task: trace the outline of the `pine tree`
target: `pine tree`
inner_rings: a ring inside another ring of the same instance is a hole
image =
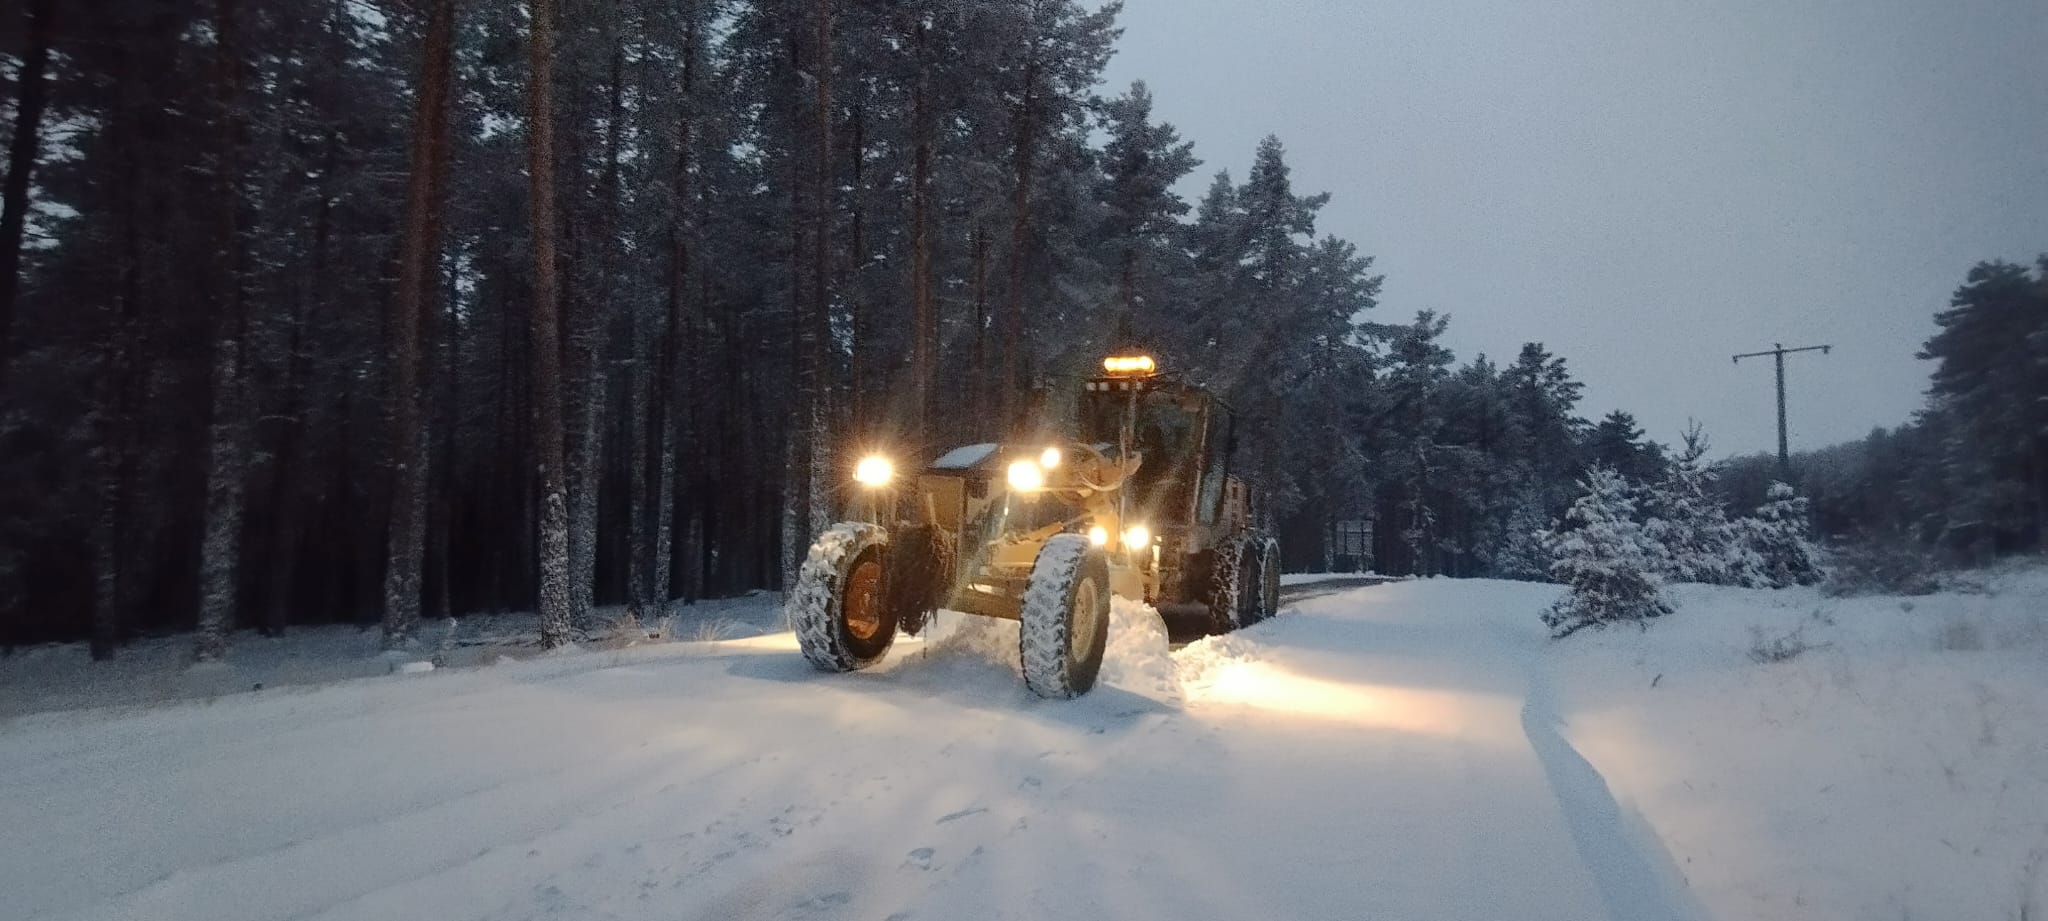
[[[1824,577],[1822,552],[1812,539],[1808,500],[1797,495],[1790,485],[1776,481],[1769,489],[1767,500],[1752,517],[1742,519],[1737,523],[1742,536],[1741,546],[1756,556],[1764,585],[1773,588],[1816,584]]]
[[[1660,481],[1642,484],[1639,509],[1643,519],[1644,538],[1655,548],[1658,574],[1669,581],[1715,584],[1748,584],[1750,569],[1735,551],[1737,537],[1718,499],[1712,493],[1718,474],[1702,461],[1709,445],[1696,422],[1682,434],[1682,449]]]
[[[1547,533],[1544,545],[1553,559],[1550,569],[1553,580],[1568,586],[1568,592],[1541,616],[1559,639],[1585,628],[1623,622],[1637,622],[1671,613],[1671,608],[1661,595],[1659,577],[1655,574],[1656,548],[1649,543],[1638,524],[1632,486],[1611,468],[1591,467],[1580,484],[1584,492],[1564,518],[1563,529]]]
[[[1650,482],[1662,478],[1667,463],[1661,446],[1649,439],[1631,414],[1616,409],[1600,420],[1588,435],[1585,447],[1588,464],[1608,467],[1627,478],[1640,482]]]
[[[1545,535],[1557,524],[1544,515],[1540,498],[1523,492],[1512,501],[1506,521],[1504,538],[1493,556],[1493,574],[1500,578],[1527,581],[1547,581],[1550,577],[1549,568],[1551,559],[1545,547]]]
[[[1124,95],[1103,103],[1103,116],[1109,137],[1103,152],[1100,196],[1106,204],[1101,245],[1114,253],[1119,335],[1132,335],[1141,329],[1149,332],[1163,328],[1171,296],[1164,270],[1174,267],[1172,247],[1182,228],[1178,221],[1190,208],[1172,188],[1200,163],[1192,154],[1192,142],[1182,142],[1172,125],[1152,122],[1152,95],[1144,83],[1137,80]]]

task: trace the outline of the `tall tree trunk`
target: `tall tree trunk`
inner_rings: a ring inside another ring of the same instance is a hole
[[[552,649],[570,642],[569,523],[565,491],[559,318],[559,283],[555,258],[556,215],[553,140],[555,117],[552,87],[553,76],[555,12],[554,0],[529,0],[528,166],[531,226],[533,288],[530,340],[533,386],[533,422],[540,486],[539,555],[540,567],[539,606],[542,645]]]
[[[864,206],[866,195],[866,127],[864,106],[856,103],[851,114],[851,160],[852,178],[849,198],[851,259],[845,282],[849,309],[850,415],[853,431],[866,433],[871,423],[866,396],[867,370],[872,363],[867,355],[871,321],[867,303],[868,287],[866,283],[868,260]]]
[[[633,342],[628,345],[635,359],[626,380],[627,404],[622,423],[627,427],[626,472],[628,480],[626,576],[628,615],[637,623],[646,617],[652,604],[651,565],[648,552],[652,545],[650,530],[650,473],[648,460],[650,417],[650,389],[653,383],[649,378],[645,362],[638,360],[645,350],[639,344],[637,322]]]
[[[447,144],[454,10],[454,0],[433,0],[425,38],[415,118],[399,278],[391,317],[393,374],[389,398],[393,453],[390,459],[392,491],[383,597],[383,643],[387,649],[408,645],[419,622],[430,454],[422,368],[424,331],[438,290],[442,187],[439,175]]]
[[[927,429],[931,415],[938,342],[938,319],[933,287],[931,242],[933,237],[930,188],[932,174],[933,128],[930,100],[929,21],[920,16],[915,30],[914,43],[917,72],[913,88],[913,161],[911,215],[912,327],[912,432],[915,439],[928,446],[936,440]]]
[[[276,555],[269,574],[272,587],[263,618],[264,631],[271,636],[282,636],[289,621],[302,532],[301,510],[288,509],[308,434],[304,415],[308,406],[307,387],[312,373],[311,346],[305,341],[310,309],[302,300],[293,310],[288,345],[284,405],[269,502],[275,524],[270,539]],[[329,129],[324,142],[319,184],[319,204],[315,213],[310,270],[302,290],[315,289],[319,280],[327,277],[335,198],[331,190],[339,154],[339,130]]]
[[[262,631],[268,636],[281,636],[286,628],[298,554],[298,510],[291,508],[292,488],[299,473],[300,453],[305,431],[303,418],[305,381],[308,371],[305,354],[308,350],[303,337],[304,317],[302,307],[295,315],[289,340],[284,403],[279,415],[283,429],[278,438],[268,503],[273,519],[269,573],[271,591],[263,612]]]
[[[834,101],[833,94],[833,12],[831,0],[815,0],[813,9],[814,165],[812,192],[810,354],[806,367],[812,378],[807,437],[809,486],[806,492],[809,508],[807,535],[820,533],[833,522],[831,478],[834,456],[832,410],[836,377],[831,359],[831,293],[830,262],[832,231],[834,171],[832,161]]]
[[[205,532],[202,545],[199,626],[196,655],[201,662],[223,657],[237,606],[240,545],[245,494],[248,387],[244,349],[248,326],[242,289],[242,243],[239,225],[241,121],[241,67],[235,0],[216,0],[218,91],[222,117],[220,161],[216,178],[220,197],[216,311],[211,386],[212,396]]]
[[[1019,366],[1029,348],[1024,304],[1031,232],[1031,208],[1039,130],[1038,89],[1040,62],[1034,22],[1030,47],[1022,73],[1022,86],[1014,123],[1011,231],[1007,278],[999,423],[1007,430],[1019,424],[1024,406]]]
[[[18,69],[19,89],[4,189],[0,189],[0,393],[5,391],[12,346],[12,330],[20,279],[20,264],[32,175],[39,153],[39,135],[47,98],[46,72],[54,33],[55,0],[28,0],[26,11],[27,47]]]
[[[1117,339],[1112,347],[1121,348],[1136,345],[1135,323],[1136,277],[1137,254],[1135,247],[1125,246],[1121,252],[1117,289],[1119,308]]]
[[[655,397],[655,430],[658,442],[655,452],[654,541],[651,550],[651,594],[658,614],[666,614],[670,600],[674,597],[672,571],[679,423],[684,404],[685,336],[695,325],[685,318],[685,304],[691,279],[693,191],[690,179],[695,141],[696,76],[700,11],[697,2],[687,5],[675,143],[677,152],[675,168],[671,175],[672,209],[669,222],[671,262]]]
[[[620,180],[620,123],[623,117],[623,46],[620,38],[618,0],[605,5],[602,22],[609,55],[604,167],[599,181],[600,201],[596,225],[577,254],[585,272],[577,276],[584,279],[572,299],[582,306],[574,320],[580,397],[573,411],[578,421],[576,436],[570,442],[571,511],[572,617],[579,623],[588,623],[595,600],[597,533],[605,459],[606,413],[610,392],[608,341],[611,333],[612,299]],[[571,162],[582,163],[578,155]]]
[[[988,265],[991,245],[987,229],[977,225],[972,232],[970,247],[972,255],[972,295],[975,307],[973,365],[975,370],[971,416],[979,421],[975,432],[978,437],[999,437],[1002,426],[991,423],[991,417],[997,413],[998,387],[993,385],[988,354],[989,311],[988,294]]]
[[[103,355],[96,386],[99,392],[94,414],[99,500],[93,535],[95,588],[90,650],[93,660],[111,659],[125,632],[122,580],[128,577],[123,565],[123,529],[129,522],[135,463],[133,402],[138,351],[133,340],[139,300],[139,243],[134,214],[130,210],[122,220],[123,251],[121,292],[104,339]],[[132,189],[132,159],[128,177]]]
[[[462,484],[456,465],[461,396],[459,361],[462,344],[469,339],[460,305],[460,265],[444,265],[441,308],[430,330],[430,352],[439,381],[433,425],[439,434],[438,458],[428,464],[434,474],[426,555],[437,577],[437,612],[444,617],[453,617],[457,611],[454,558],[456,513]],[[445,152],[437,159],[436,188],[446,190],[450,158]],[[434,238],[443,239],[438,225]],[[436,197],[445,200],[445,192]]]
[[[787,164],[789,243],[787,264],[791,325],[789,332],[789,364],[793,369],[793,399],[788,402],[788,417],[781,429],[783,444],[783,505],[780,517],[782,589],[792,591],[808,544],[811,429],[810,414],[816,403],[815,389],[820,379],[811,364],[809,301],[806,295],[806,233],[813,227],[805,201],[809,188],[802,116],[795,103],[800,98],[803,34],[794,24],[784,39],[788,56],[785,85],[792,109],[788,125]]]

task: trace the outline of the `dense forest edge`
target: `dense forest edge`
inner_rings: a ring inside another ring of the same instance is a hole
[[[378,623],[393,646],[414,643],[425,618],[538,608],[548,643],[566,642],[604,604],[644,617],[678,602],[778,587],[834,510],[855,456],[872,446],[919,457],[1057,417],[1056,398],[1114,346],[1135,342],[1219,392],[1239,413],[1237,472],[1255,482],[1290,569],[1551,578],[1545,555],[1588,496],[1679,482],[1733,522],[1762,509],[1808,517],[1845,584],[1923,591],[1939,569],[2040,550],[2048,515],[2048,260],[1971,267],[1918,357],[1933,363],[1926,405],[1907,424],[1817,452],[1712,462],[1697,430],[1660,443],[1622,410],[1589,421],[1567,359],[1532,341],[1507,360],[1452,355],[1443,314],[1382,318],[1372,257],[1316,227],[1329,194],[1296,191],[1279,138],[1259,144],[1241,181],[1222,170],[1193,202],[1175,190],[1205,165],[1154,109],[1147,86],[1104,87],[1120,5],[1054,0],[203,0],[25,0],[0,27],[0,464],[0,645],[89,639],[98,658],[140,633],[195,630],[200,658],[220,657],[234,629]]]

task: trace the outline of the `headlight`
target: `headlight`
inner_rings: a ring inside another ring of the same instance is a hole
[[[1133,550],[1142,549],[1150,544],[1151,538],[1149,530],[1144,525],[1134,525],[1125,531],[1123,536],[1125,548]]]
[[[1049,446],[1040,454],[1039,465],[1045,470],[1050,470],[1058,467],[1062,460],[1062,454],[1058,446]]]
[[[854,479],[865,486],[876,487],[887,485],[893,478],[893,465],[887,458],[880,455],[870,455],[860,460],[855,468]]]
[[[1103,546],[1107,544],[1109,539],[1109,533],[1106,528],[1098,525],[1091,528],[1088,532],[1088,536],[1091,544],[1098,546]]]
[[[1043,489],[1045,484],[1044,471],[1036,461],[1027,459],[1013,462],[1009,467],[1007,476],[1009,485],[1017,491],[1031,492]]]

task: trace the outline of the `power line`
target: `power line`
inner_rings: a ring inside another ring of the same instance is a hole
[[[1737,363],[1744,358],[1771,356],[1775,358],[1778,435],[1778,450],[1780,477],[1789,483],[1790,476],[1786,406],[1785,355],[1816,350],[1826,354],[1831,350],[1831,345],[1819,345],[1788,349],[1775,342],[1772,350],[1732,355],[1732,363]]]

